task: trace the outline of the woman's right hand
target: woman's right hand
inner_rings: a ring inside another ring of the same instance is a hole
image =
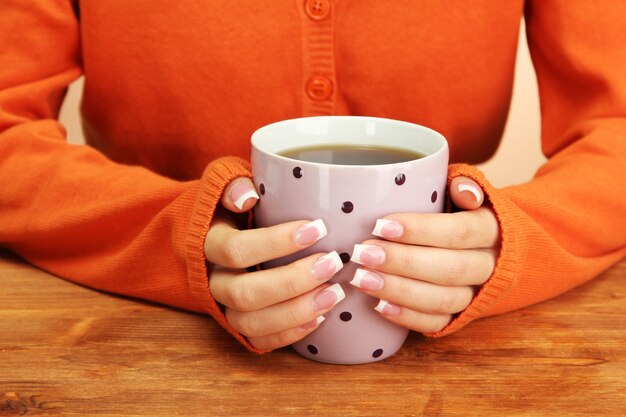
[[[225,315],[231,326],[246,337],[255,348],[262,350],[271,350],[297,342],[317,328],[323,320],[323,316],[345,297],[340,285],[327,283],[343,265],[337,252],[314,254],[284,266],[247,273],[248,267],[297,252],[311,245],[325,236],[326,230],[322,221],[294,221],[264,228],[240,230],[235,226],[235,216],[231,213],[243,213],[250,210],[258,199],[251,180],[242,177],[234,180],[227,186],[221,201],[222,205],[216,212],[205,240],[204,248],[206,259],[214,266],[210,281],[210,290],[216,301],[225,306]]]

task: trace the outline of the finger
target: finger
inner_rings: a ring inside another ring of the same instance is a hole
[[[455,249],[489,248],[495,246],[499,240],[500,234],[498,221],[493,211],[485,206],[475,210],[452,213],[403,213],[393,214],[377,220],[376,225],[372,234],[383,238],[387,240],[415,245],[428,246]]]
[[[231,222],[221,217],[216,217],[213,222],[206,236],[204,247],[206,260],[214,264],[234,268],[244,268],[294,253],[313,244],[327,234],[326,227],[321,219],[310,222],[304,221],[295,221],[264,228],[241,230],[234,228]]]
[[[249,211],[255,205],[259,198],[259,197],[251,180],[246,177],[238,177],[231,181],[226,187],[221,199],[221,204],[230,211],[238,213]]]
[[[298,327],[290,329],[277,333],[265,336],[248,338],[248,341],[256,348],[262,350],[273,350],[290,345],[300,340],[318,328],[325,319],[323,315],[310,322]]]
[[[282,332],[286,330],[305,325],[331,310],[337,304],[345,298],[345,293],[339,284],[324,287],[320,290],[311,291],[299,297],[260,310],[249,312],[242,312],[227,308],[225,312],[226,317],[231,326],[240,333],[248,337],[260,337]]]
[[[402,307],[381,299],[375,309],[383,318],[400,326],[422,333],[433,333],[441,331],[452,319],[452,315],[444,314],[432,314],[416,311],[406,307]]]
[[[482,189],[476,182],[469,178],[462,176],[453,178],[449,187],[450,196],[453,204],[457,207],[464,210],[472,210],[481,206],[484,200],[484,194]]]
[[[387,300],[395,304],[428,314],[454,314],[465,310],[475,295],[474,287],[468,286],[444,286],[396,275],[382,273],[375,271],[360,268],[356,270],[353,280],[349,283],[365,293],[376,298]]]
[[[241,270],[215,268],[211,276],[210,289],[213,297],[221,304],[240,312],[255,311],[297,297],[314,289],[330,279],[344,266],[337,252],[332,252],[327,254],[315,254],[284,266],[249,273]]]
[[[481,285],[488,280],[494,270],[497,256],[496,251],[491,249],[477,250],[456,250],[428,247],[408,245],[378,240],[372,240],[356,245],[350,260],[375,270],[429,282],[440,285],[454,286],[467,285]]]

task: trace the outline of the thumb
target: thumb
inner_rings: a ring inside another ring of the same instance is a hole
[[[452,178],[449,189],[451,199],[453,204],[457,207],[464,210],[472,210],[480,207],[484,200],[484,193],[481,187],[476,182],[469,178],[462,176]]]
[[[259,196],[256,191],[254,185],[250,179],[246,177],[238,177],[231,181],[226,187],[221,199],[222,205],[228,210],[236,213],[240,213],[248,211],[255,205],[259,198]]]

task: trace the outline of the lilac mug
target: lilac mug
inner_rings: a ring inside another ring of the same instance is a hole
[[[357,265],[348,261],[356,244],[371,238],[377,220],[389,214],[401,212],[441,212],[443,208],[448,162],[448,147],[445,138],[436,131],[412,123],[382,118],[351,116],[322,116],[285,120],[265,126],[253,133],[251,157],[254,182],[260,197],[254,211],[256,225],[262,227],[295,220],[323,219],[329,234],[312,246],[300,252],[264,264],[265,268],[286,264],[313,253],[337,251],[346,264],[329,282],[340,283],[347,297],[324,315],[326,319],[317,330],[292,346],[302,356],[317,361],[340,364],[357,364],[373,362],[387,358],[399,350],[407,337],[409,331],[384,319],[374,310],[379,300],[362,293],[348,283],[353,279]],[[309,162],[285,157],[278,154],[291,149],[325,144],[385,147],[423,153],[424,157],[403,162],[380,165],[340,165],[329,163]]]

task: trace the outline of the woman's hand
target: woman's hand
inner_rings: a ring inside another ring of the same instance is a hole
[[[499,251],[500,232],[497,219],[491,208],[482,206],[484,195],[482,190],[471,178],[457,177],[450,183],[450,193],[453,204],[464,211],[452,213],[432,214],[405,213],[389,215],[378,221],[373,234],[385,240],[369,240],[355,246],[351,260],[362,265],[357,271],[351,283],[362,291],[381,300],[375,309],[386,319],[404,327],[423,333],[439,332],[450,322],[454,314],[461,312],[468,306],[480,287],[492,276]]]
[[[315,330],[323,320],[323,315],[344,298],[345,294],[338,284],[330,285],[325,283],[344,265],[336,252],[314,254],[285,266],[248,273],[245,268],[299,251],[311,245],[326,235],[326,230],[322,221],[296,221],[265,228],[239,230],[235,225],[235,213],[242,213],[251,209],[258,199],[252,183],[248,178],[237,178],[228,185],[221,202],[223,207],[217,210],[205,240],[205,257],[214,267],[210,282],[211,293],[218,302],[225,306],[225,314],[228,321],[237,331],[246,336],[251,344],[258,349],[270,350],[294,343]]]

